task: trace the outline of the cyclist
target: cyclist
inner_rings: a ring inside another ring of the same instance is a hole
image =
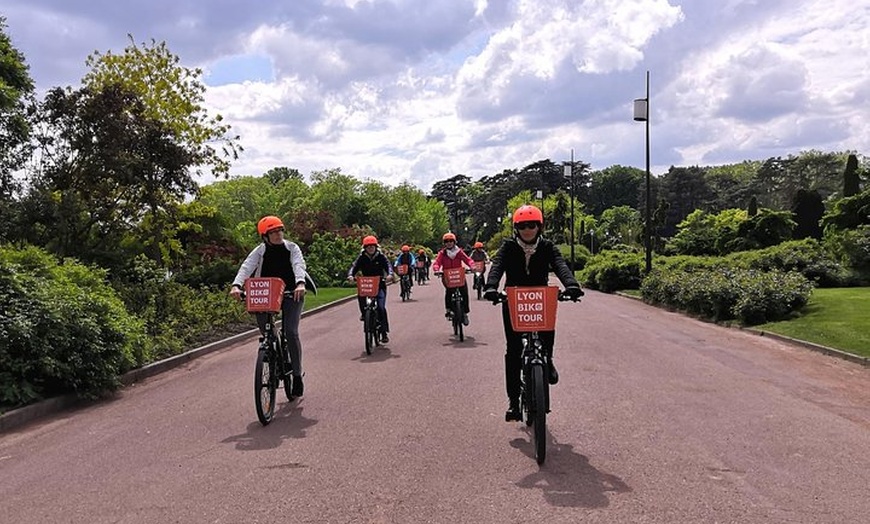
[[[486,265],[489,261],[488,255],[484,249],[483,242],[478,241],[473,245],[473,249],[469,256],[474,262],[484,262],[484,272],[481,273],[481,281],[485,281],[485,269]],[[473,289],[477,290],[477,282],[476,279],[473,283]]]
[[[423,279],[424,281],[428,282],[429,278],[429,272],[432,261],[430,256],[427,254],[425,249],[421,248],[418,251],[418,255],[417,257],[418,261],[422,260],[424,264],[423,265],[423,272],[424,270]]]
[[[397,267],[401,265],[406,265],[407,274],[410,282],[410,287],[413,287],[414,278],[412,273],[415,269],[416,257],[410,252],[410,248],[407,244],[401,247],[401,252],[394,262],[394,267]]]
[[[305,261],[298,245],[284,238],[284,226],[280,218],[273,216],[265,216],[257,223],[257,230],[263,242],[251,251],[243,262],[234,279],[230,291],[230,295],[240,300],[246,277],[277,277],[283,280],[287,290],[293,289],[293,296],[285,296],[282,303],[282,329],[286,340],[292,372],[291,397],[303,397],[304,390],[302,360],[302,347],[299,335],[299,325],[306,292],[306,282],[317,292],[307,274]],[[265,333],[265,325],[269,315],[259,312],[256,317],[261,333]]]
[[[444,246],[438,253],[432,265],[433,270],[436,274],[445,268],[455,268],[462,267],[463,263],[470,268],[473,267],[473,262],[465,252],[456,245],[456,238],[453,233],[449,232],[443,235],[442,239]],[[468,314],[470,313],[467,282],[459,288],[462,297],[464,314],[462,320],[463,324],[467,326],[469,322]],[[446,311],[445,317],[451,318],[451,289],[445,287],[445,297],[444,299]]]
[[[347,277],[350,282],[354,282],[354,277],[358,271],[364,276],[381,276],[377,304],[382,343],[389,343],[389,327],[386,306],[386,278],[393,278],[392,267],[387,258],[380,250],[377,238],[371,234],[363,238],[361,252],[348,271]],[[365,301],[364,297],[359,297],[358,301],[361,315],[360,320],[363,320]]]
[[[582,296],[583,292],[557,247],[542,236],[543,215],[540,209],[532,205],[523,205],[514,212],[512,221],[514,230],[513,238],[505,239],[493,260],[485,286],[485,299],[495,302],[499,297],[497,290],[502,276],[506,277],[505,286],[547,286],[549,273],[553,271],[565,288],[564,292],[573,299]],[[522,416],[519,409],[522,342],[521,335],[513,331],[510,319],[508,305],[503,303],[503,321],[506,340],[505,369],[505,382],[509,405],[504,420],[521,420]],[[540,336],[550,364],[548,380],[549,384],[555,384],[560,380],[552,358],[555,332],[541,332]]]

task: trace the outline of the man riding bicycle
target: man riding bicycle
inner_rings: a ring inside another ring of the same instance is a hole
[[[564,293],[571,298],[577,298],[583,295],[581,288],[557,247],[550,241],[542,237],[543,215],[540,209],[532,205],[523,205],[513,213],[514,238],[505,239],[493,260],[485,288],[485,299],[495,302],[499,299],[498,288],[502,275],[506,276],[505,286],[548,286],[549,271],[553,270],[565,288]],[[507,301],[503,305],[503,322],[506,341],[505,368],[505,380],[509,406],[505,416],[505,421],[522,420],[519,401],[521,387],[522,353],[522,339],[520,334],[513,331]],[[555,331],[539,333],[549,362],[549,384],[555,384],[560,380],[552,358]]]
[[[440,273],[442,269],[459,268],[464,264],[470,268],[473,267],[473,262],[465,252],[456,245],[456,236],[452,233],[448,232],[443,235],[442,239],[445,247],[438,253],[432,265],[434,273]],[[463,284],[459,289],[462,298],[464,314],[462,320],[463,324],[467,326],[469,322],[468,315],[470,311],[467,282]],[[445,287],[445,293],[444,300],[446,312],[445,316],[450,319],[451,313],[451,299],[452,289]]]
[[[377,238],[371,234],[363,238],[361,252],[348,271],[347,277],[350,282],[354,282],[354,277],[358,272],[365,276],[381,276],[377,301],[378,315],[380,326],[381,341],[385,344],[389,342],[388,332],[389,328],[386,306],[386,277],[393,278],[393,270],[386,256],[380,251]],[[365,304],[365,297],[358,297],[359,307],[361,315],[360,320],[363,320]]]
[[[298,330],[306,292],[306,281],[314,289],[313,283],[307,275],[305,261],[298,245],[284,238],[284,225],[280,218],[273,216],[265,216],[257,223],[257,230],[264,242],[251,251],[240,267],[230,289],[230,295],[240,300],[245,280],[250,277],[277,277],[283,280],[287,290],[293,290],[292,296],[285,296],[282,303],[282,328],[287,344],[292,373],[291,397],[302,397],[304,392],[302,360],[302,347]],[[265,333],[265,325],[268,319],[268,313],[257,313],[256,318],[261,333]]]

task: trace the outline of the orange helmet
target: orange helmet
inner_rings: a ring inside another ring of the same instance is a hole
[[[482,242],[479,241],[475,243],[473,247],[475,249],[482,249],[484,246]]]
[[[401,247],[401,251],[404,253],[408,253],[410,251],[410,247],[408,245],[404,245]]]
[[[258,222],[257,227],[258,233],[261,235],[266,235],[270,231],[279,228],[284,228],[284,225],[280,218],[273,216],[265,216]]]
[[[513,224],[515,225],[521,222],[537,222],[543,225],[543,215],[540,209],[533,205],[523,205],[516,210],[513,215]]]
[[[456,241],[456,237],[453,233],[450,232],[446,233],[442,236],[442,241],[445,242],[449,240]]]
[[[371,245],[378,245],[378,241],[376,237],[372,235],[368,235],[363,238],[362,242],[362,246],[365,247]]]
[[[418,254],[422,254],[421,255],[425,253],[425,250],[421,248],[418,250]]]

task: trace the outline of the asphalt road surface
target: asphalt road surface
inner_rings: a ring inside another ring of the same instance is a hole
[[[625,298],[590,292],[581,304],[560,303],[556,348],[561,383],[553,388],[548,457],[542,468],[534,462],[530,431],[522,424],[504,422],[503,337],[499,308],[475,299],[465,342],[456,341],[443,314],[443,288],[435,283],[415,288],[411,302],[401,304],[396,287],[390,289],[391,343],[367,357],[355,301],[307,317],[302,323],[306,379],[306,397],[289,404],[281,395],[275,420],[265,428],[256,420],[252,389],[256,340],[210,355],[126,389],[115,399],[46,419],[0,436],[0,522],[151,523],[187,522],[470,523],[573,522],[642,523],[865,523],[870,515],[870,369],[741,331],[700,322]]]

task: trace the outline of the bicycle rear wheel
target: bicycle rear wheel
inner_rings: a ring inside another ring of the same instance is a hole
[[[275,406],[276,390],[276,382],[274,378],[275,371],[272,362],[270,362],[269,351],[261,348],[258,352],[255,368],[254,387],[255,406],[258,418],[262,425],[266,425],[270,423],[273,418]]]
[[[530,409],[530,414],[533,421],[533,429],[535,453],[536,460],[539,465],[545,461],[546,455],[546,438],[547,434],[546,425],[546,414],[547,412],[545,391],[546,385],[542,365],[534,365],[532,369],[532,386],[533,400]]]

